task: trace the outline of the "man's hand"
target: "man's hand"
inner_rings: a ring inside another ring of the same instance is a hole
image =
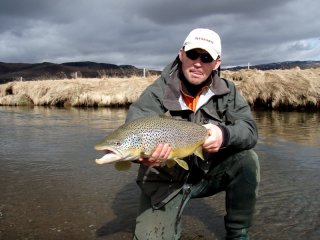
[[[217,126],[213,124],[209,123],[209,124],[202,125],[208,130],[209,136],[206,140],[203,145],[203,149],[208,152],[211,153],[218,152],[223,142],[223,134],[221,129]]]
[[[170,154],[172,149],[169,145],[170,144],[159,144],[151,155],[150,157],[140,157],[139,162],[147,166],[152,166],[150,167],[156,166],[160,166],[162,162],[163,162],[167,159]]]

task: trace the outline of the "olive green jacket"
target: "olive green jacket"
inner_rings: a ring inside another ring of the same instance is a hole
[[[188,181],[195,182],[208,173],[217,164],[236,152],[253,148],[257,142],[258,136],[257,128],[249,106],[244,98],[240,95],[233,82],[221,78],[213,72],[212,76],[213,80],[209,88],[203,92],[197,104],[197,108],[194,112],[187,107],[182,99],[180,92],[181,81],[179,77],[177,66],[168,65],[163,71],[161,75],[153,84],[146,88],[137,101],[131,105],[128,111],[126,122],[142,117],[153,115],[168,115],[176,118],[180,118],[200,124],[212,123],[218,125],[223,131],[224,139],[222,148],[217,154],[205,154],[206,164],[200,163],[196,156],[191,156],[186,159],[191,167],[188,172],[178,166],[172,168],[162,167],[156,168],[156,171],[148,171],[148,166],[140,165],[137,181],[143,192],[151,198],[151,202],[155,208],[161,207],[180,190],[184,183]],[[209,161],[214,157],[215,161]]]

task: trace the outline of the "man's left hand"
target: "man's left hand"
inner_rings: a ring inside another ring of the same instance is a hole
[[[203,145],[203,149],[208,152],[211,153],[218,152],[223,142],[223,134],[221,129],[217,126],[213,124],[209,123],[209,124],[202,125],[208,130],[209,136],[205,141]]]

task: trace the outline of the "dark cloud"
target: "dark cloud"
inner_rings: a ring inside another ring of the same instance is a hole
[[[59,0],[52,1],[44,0],[26,0],[22,1],[18,0],[3,0],[0,4],[1,8],[0,9],[0,16],[9,18],[14,19],[22,20],[21,23],[25,20],[29,21],[32,20],[51,21],[57,23],[61,22],[61,23],[70,21],[73,15],[72,10],[72,5],[66,3],[69,1]]]
[[[248,17],[258,15],[259,17],[268,16],[268,12],[278,8],[286,4],[290,0],[282,1],[275,0],[267,1],[239,0],[223,1],[202,0],[201,2],[196,1],[188,2],[184,0],[179,0],[173,1],[169,0],[157,1],[146,4],[144,0],[140,0],[138,1],[132,1],[131,6],[132,8],[136,8],[136,12],[150,20],[158,24],[165,24],[169,25],[173,23],[180,23],[191,22],[200,18],[203,18],[211,16],[213,20],[215,16],[219,15],[230,16],[244,16]]]
[[[319,2],[311,0],[272,0],[268,1],[238,0],[223,1],[213,0],[194,1],[176,0],[156,0],[152,1],[138,0],[134,1],[126,0],[111,1],[99,0],[54,0],[1,0],[0,5],[0,61],[7,62],[37,62],[48,61],[55,62],[78,61],[92,61],[119,64],[130,64],[139,67],[147,67],[161,69],[175,57],[187,34],[192,28],[201,27],[211,28],[219,33],[222,39],[223,53],[223,65],[245,65],[249,62],[253,64],[295,60],[319,60],[320,52],[319,30],[320,22],[318,16]]]

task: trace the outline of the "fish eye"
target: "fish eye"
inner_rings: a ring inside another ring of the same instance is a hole
[[[121,142],[119,141],[110,141],[109,144],[116,146],[120,146],[121,144]]]

